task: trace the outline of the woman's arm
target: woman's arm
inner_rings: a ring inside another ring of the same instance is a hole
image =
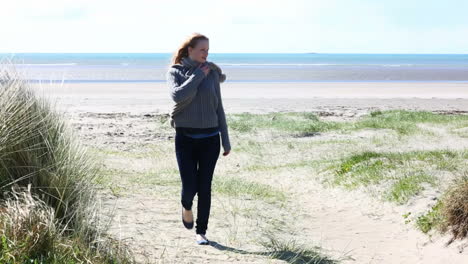
[[[203,79],[205,75],[203,71],[199,68],[196,68],[191,76],[183,83],[179,86],[176,80],[176,74],[178,74],[178,69],[174,68],[170,68],[166,75],[167,84],[168,84],[173,101],[177,103],[193,97],[196,95],[198,86]]]
[[[218,122],[221,133],[222,143],[223,148],[225,152],[230,152],[231,148],[229,137],[228,128],[227,124],[224,110],[221,97],[220,86],[219,82],[215,82],[216,84],[216,90],[218,98],[218,109],[217,107]]]

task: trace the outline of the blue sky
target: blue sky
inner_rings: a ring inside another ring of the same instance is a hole
[[[15,0],[2,3],[0,52],[173,52],[184,38],[192,32],[200,32],[210,37],[210,52],[293,52],[348,53],[468,53],[468,1],[464,0],[372,0],[215,0],[131,0],[124,1],[114,0]]]

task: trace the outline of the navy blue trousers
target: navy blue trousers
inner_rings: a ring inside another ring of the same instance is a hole
[[[175,150],[182,184],[181,197],[182,206],[187,210],[191,210],[194,197],[197,193],[198,197],[197,211],[196,228],[196,234],[206,234],[206,229],[207,231],[211,204],[211,185],[214,171],[220,152],[220,135],[211,136],[206,138],[192,138],[181,133],[177,132],[175,136]]]

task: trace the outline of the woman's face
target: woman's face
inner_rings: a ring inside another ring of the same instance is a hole
[[[188,49],[189,57],[193,60],[202,63],[206,62],[208,55],[209,45],[209,41],[207,40],[199,40],[197,44],[194,48],[190,47],[188,47]]]

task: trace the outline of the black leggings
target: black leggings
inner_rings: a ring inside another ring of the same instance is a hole
[[[198,200],[196,226],[196,234],[205,234],[207,229],[211,203],[211,184],[214,171],[220,152],[220,135],[211,136],[206,138],[201,138],[197,139],[186,136],[181,133],[177,132],[175,136],[175,150],[182,184],[181,197],[182,206],[187,210],[191,210],[193,201],[195,194],[198,194]]]

